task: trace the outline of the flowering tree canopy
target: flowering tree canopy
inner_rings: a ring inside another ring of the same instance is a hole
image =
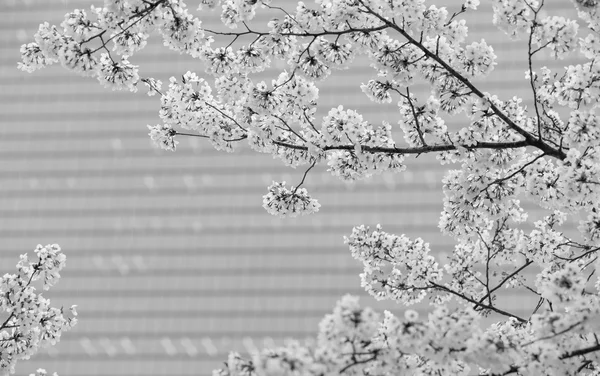
[[[27,254],[21,255],[17,267],[17,274],[5,274],[0,280],[0,356],[0,376],[15,372],[15,366],[18,360],[27,359],[37,353],[39,349],[54,345],[60,340],[62,332],[71,329],[77,322],[75,305],[71,306],[70,313],[66,314],[63,309],[50,306],[50,300],[43,297],[33,285],[37,280],[44,290],[48,290],[57,283],[60,276],[59,272],[65,267],[66,257],[57,244],[44,246],[38,245],[35,251],[38,260],[34,262],[29,260]],[[40,369],[37,376],[45,376],[45,371]]]
[[[292,167],[305,166],[305,176],[296,187],[274,182],[262,202],[268,213],[285,217],[317,212],[321,205],[301,186],[313,166],[326,163],[331,173],[344,181],[356,181],[378,173],[404,171],[406,155],[436,154],[440,164],[453,166],[443,178],[444,206],[438,228],[457,242],[447,265],[438,265],[425,241],[357,225],[345,240],[353,257],[364,265],[360,283],[372,296],[409,305],[429,299],[433,307],[427,318],[407,309],[403,318],[360,307],[356,297],[344,296],[321,323],[315,346],[294,343],[254,354],[249,360],[233,352],[216,376],[327,375],[600,375],[600,303],[597,253],[600,249],[600,128],[596,111],[600,98],[600,6],[598,0],[571,0],[580,17],[575,20],[545,15],[543,0],[491,0],[495,27],[513,39],[520,39],[528,47],[526,77],[534,108],[526,108],[519,97],[505,100],[477,88],[472,79],[487,76],[497,64],[494,49],[483,40],[467,44],[468,27],[461,14],[477,11],[479,0],[467,0],[455,10],[426,5],[424,0],[317,0],[311,6],[299,1],[295,9],[285,9],[270,0],[200,0],[199,14],[220,11],[222,30],[206,29],[181,0],[105,0],[104,6],[70,12],[59,27],[41,24],[33,42],[22,46],[20,68],[29,72],[56,63],[83,76],[93,77],[110,89],[135,91],[146,86],[149,95],[160,94],[160,124],[149,126],[151,140],[165,150],[176,150],[178,136],[205,137],[216,149],[231,152],[243,142],[257,152],[270,154]],[[317,119],[318,84],[334,70],[348,68],[359,53],[369,60],[377,75],[360,87],[369,100],[379,103],[398,101],[400,142],[391,123],[371,124],[358,112],[339,106]],[[152,33],[158,33],[168,48],[202,60],[205,74],[188,72],[164,86],[132,63]],[[501,288],[522,289],[540,301],[530,317],[519,316],[499,305],[496,296]],[[534,57],[544,50],[557,60],[579,52],[587,61],[556,72],[535,63]],[[548,214],[527,231],[522,226],[529,221],[520,200],[535,203]],[[253,80],[254,74],[268,69],[276,59],[286,67],[267,82]],[[427,82],[431,89],[428,98],[419,98],[409,90],[416,80]],[[251,22],[257,13],[269,11],[279,15],[261,28]],[[443,117],[461,113],[467,120],[462,128],[450,129]],[[577,237],[566,236],[561,226],[579,220]],[[479,321],[492,313],[504,320],[485,328]],[[533,286],[523,276],[524,270],[540,269]],[[215,38],[230,40],[228,45],[216,45]]]

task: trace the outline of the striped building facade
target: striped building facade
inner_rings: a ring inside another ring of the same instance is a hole
[[[274,180],[298,184],[304,170],[287,168],[279,161],[243,148],[232,154],[217,152],[203,139],[183,138],[175,154],[151,147],[145,124],[157,124],[158,98],[106,90],[92,80],[76,77],[56,65],[28,75],[16,69],[21,44],[29,42],[41,21],[59,24],[65,13],[75,8],[89,9],[90,0],[3,0],[0,4],[0,220],[0,273],[12,272],[20,254],[33,251],[37,244],[59,243],[67,256],[67,266],[58,285],[46,294],[56,306],[78,304],[81,322],[74,330],[65,334],[60,344],[17,366],[17,375],[25,375],[42,366],[63,376],[205,375],[224,361],[229,350],[246,351],[282,343],[287,337],[308,338],[315,336],[318,322],[344,293],[359,294],[364,304],[400,312],[404,307],[375,301],[360,290],[359,267],[341,240],[356,224],[382,225],[386,231],[424,238],[441,261],[454,247],[451,239],[440,234],[437,225],[442,205],[441,179],[445,170],[429,155],[407,158],[408,170],[400,174],[388,174],[350,185],[338,181],[321,166],[310,173],[305,186],[323,205],[318,215],[293,219],[270,217],[261,206],[266,187]],[[499,56],[495,73],[478,84],[481,89],[498,95],[503,101],[517,94],[531,105],[531,93],[523,75],[526,69],[526,44],[522,41],[513,42],[494,28],[489,4],[472,16],[467,15],[471,42],[485,38]],[[358,110],[370,123],[397,122],[396,106],[372,104],[358,87],[376,74],[361,57],[350,70],[337,71],[320,86],[320,116],[339,104]],[[203,72],[198,62],[165,49],[156,36],[153,43],[130,60],[142,67],[142,75],[166,80],[190,70]],[[515,313],[528,314],[534,303],[515,292],[502,298]],[[576,16],[570,1],[546,0],[549,13]],[[559,70],[569,62],[551,60],[548,55],[537,63]],[[217,14],[200,15],[207,27],[218,28]],[[466,120],[458,116],[445,119],[454,128]],[[460,8],[460,1],[445,0],[450,11]],[[414,91],[423,99],[428,89],[419,84]]]

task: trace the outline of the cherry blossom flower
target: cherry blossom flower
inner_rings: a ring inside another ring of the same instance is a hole
[[[35,292],[32,283],[38,280],[42,281],[43,290],[48,290],[57,283],[60,276],[60,271],[65,267],[66,257],[57,244],[50,244],[45,246],[38,245],[35,250],[37,261],[31,262],[26,254],[22,254],[17,265],[17,274],[5,274],[0,280],[0,310],[6,318],[0,326],[0,374],[15,373],[15,366],[19,360],[28,359],[42,348],[54,345],[60,340],[63,331],[67,331],[77,324],[77,313],[75,305],[70,307],[70,314],[61,309],[50,306],[50,300]],[[45,370],[39,369],[35,376],[46,376]]]
[[[524,78],[531,91],[528,97],[503,98],[481,90],[474,79],[488,76],[497,65],[496,51],[485,40],[469,41],[469,25],[463,14],[479,12],[480,0],[467,0],[446,8],[416,0],[319,0],[286,9],[266,0],[200,0],[197,18],[181,0],[106,0],[103,6],[67,13],[59,28],[43,22],[30,43],[22,45],[19,69],[30,72],[58,62],[67,70],[96,79],[108,89],[136,91],[140,82],[160,97],[158,113],[162,124],[148,127],[152,142],[163,149],[175,151],[178,136],[204,137],[215,149],[230,152],[246,141],[255,152],[270,154],[287,166],[305,171],[296,187],[274,182],[263,197],[263,206],[272,216],[291,217],[318,212],[321,204],[307,192],[312,167],[326,164],[329,172],[343,181],[362,180],[379,173],[400,172],[410,168],[410,157],[433,152],[442,165],[449,167],[442,181],[444,197],[438,228],[456,242],[443,260],[433,257],[428,240],[384,232],[381,227],[356,226],[345,240],[353,257],[362,264],[361,285],[374,298],[393,300],[406,306],[430,299],[428,313],[410,309],[397,316],[386,310],[382,315],[359,305],[357,298],[345,295],[321,322],[315,345],[292,342],[279,348],[259,350],[248,359],[234,352],[215,376],[358,375],[597,375],[600,369],[600,347],[597,336],[600,326],[600,279],[597,275],[600,234],[600,136],[597,112],[600,101],[600,6],[597,0],[572,0],[578,19],[568,19],[559,14],[547,14],[543,0],[491,0],[491,21],[500,32],[520,41],[527,51]],[[53,344],[76,322],[75,311],[67,318],[27,285],[27,278],[42,278],[47,289],[57,281],[65,258],[56,246],[39,247],[37,264],[22,256],[17,274],[5,276],[0,285],[0,307],[9,313],[21,336],[14,339],[15,328],[3,327],[0,333],[0,368],[10,370],[16,361],[34,353],[40,345]],[[360,86],[367,99],[379,104],[397,103],[398,118],[376,125],[354,109],[337,105],[318,118],[320,81],[358,63],[373,67],[373,76]],[[135,56],[156,33],[166,47],[199,60],[210,80],[193,72],[175,73],[164,91],[159,80],[144,76]],[[498,290],[508,288],[540,300],[536,309],[525,317],[498,302]],[[579,62],[562,68],[539,66],[538,54],[561,60],[578,54]],[[209,9],[219,9],[222,28],[205,29],[203,19]],[[426,97],[410,89],[417,80],[430,87]],[[461,127],[452,128],[446,125],[447,116],[462,116]],[[529,219],[528,210],[533,204],[544,212],[540,218]],[[263,11],[273,17],[262,26],[257,15]],[[482,318],[492,315],[496,322],[484,328]],[[535,270],[536,278],[525,277],[528,270]]]
[[[283,217],[294,217],[313,213],[318,211],[321,205],[314,199],[309,196],[305,188],[292,187],[289,189],[285,187],[285,182],[278,183],[274,182],[268,188],[269,192],[263,196],[263,206],[269,213]]]

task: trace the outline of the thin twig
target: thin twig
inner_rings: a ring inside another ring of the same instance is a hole
[[[461,298],[473,304],[478,307],[490,310],[505,316],[510,317],[517,319],[520,323],[526,323],[526,320],[516,315],[496,307],[487,305],[479,302],[459,292],[453,290],[445,286],[438,284],[434,282],[429,282],[433,287],[438,289],[452,294]]]
[[[306,177],[308,173],[316,164],[316,160],[314,160],[310,167],[304,172],[301,182],[296,186],[293,192],[294,195],[298,189],[302,186],[305,181]]]

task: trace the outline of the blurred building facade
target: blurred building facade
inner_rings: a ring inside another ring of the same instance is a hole
[[[67,267],[58,286],[45,295],[56,305],[79,305],[80,325],[65,335],[59,345],[17,366],[17,374],[28,374],[40,366],[64,376],[109,375],[179,375],[206,374],[223,363],[230,349],[242,352],[281,343],[288,337],[305,338],[315,336],[318,322],[342,295],[349,292],[363,296],[363,304],[400,311],[403,307],[373,301],[360,288],[360,265],[352,259],[342,239],[356,224],[381,225],[389,232],[424,237],[440,260],[453,249],[452,240],[440,234],[436,224],[442,207],[441,180],[444,170],[431,155],[407,159],[408,170],[400,174],[388,174],[350,185],[338,181],[321,167],[311,172],[304,186],[324,205],[318,215],[286,220],[269,216],[261,207],[263,194],[272,180],[298,184],[304,170],[286,168],[281,162],[244,148],[233,154],[218,152],[202,139],[184,138],[175,154],[152,148],[145,125],[158,123],[158,97],[108,91],[90,79],[77,78],[56,65],[28,75],[16,69],[20,44],[29,42],[41,21],[59,24],[65,13],[75,8],[89,9],[90,0],[16,0],[0,2],[0,172],[0,273],[12,272],[20,254],[33,251],[37,244],[59,243],[67,256]],[[478,82],[482,90],[491,92],[506,100],[517,94],[531,104],[531,94],[523,75],[526,69],[526,42],[513,42],[494,28],[489,6],[474,16],[467,16],[471,41],[485,38],[499,56],[496,70],[487,80]],[[358,110],[370,123],[397,122],[396,106],[370,103],[358,85],[375,76],[375,71],[359,59],[351,70],[337,71],[320,86],[320,116],[339,104]],[[190,70],[203,72],[198,62],[165,49],[158,39],[130,60],[141,67],[144,75],[166,80]],[[546,1],[551,12],[575,15],[569,1]],[[529,312],[531,305],[510,294],[506,300],[515,312]],[[206,24],[217,26],[218,14],[200,15]],[[560,69],[569,62],[548,59],[543,64]],[[459,1],[445,1],[450,10],[461,8]],[[464,117],[446,119],[451,126],[460,125]],[[419,84],[414,92],[424,95],[428,88]]]

